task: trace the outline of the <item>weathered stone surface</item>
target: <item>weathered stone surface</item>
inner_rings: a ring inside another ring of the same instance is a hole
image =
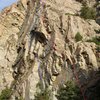
[[[12,65],[14,62],[16,58],[17,54],[16,50],[16,46],[18,38],[18,33],[23,21],[25,12],[21,12],[17,6],[15,5],[17,4],[14,4],[10,7],[6,8],[1,12],[0,17],[0,93],[3,88],[4,90],[4,87],[9,86],[10,86],[13,79],[12,75],[13,71],[12,69]]]
[[[44,4],[39,3],[38,0],[33,2],[30,0],[31,3],[28,6],[26,5],[27,1],[25,0],[21,0],[22,4],[21,6],[20,1],[16,7],[16,4],[11,7],[7,8],[2,12],[1,11],[0,20],[0,28],[1,26],[0,33],[0,78],[0,90],[1,90],[6,86],[10,86],[13,80],[13,87],[12,87],[14,90],[13,99],[11,100],[15,100],[14,99],[16,95],[19,99],[21,94],[25,100],[27,100],[34,99],[34,94],[36,91],[36,86],[39,81],[42,86],[42,90],[43,89],[47,87],[51,87],[54,91],[60,87],[58,86],[69,80],[74,80],[76,81],[75,77],[77,74],[77,76],[80,81],[80,86],[84,86],[89,83],[92,79],[91,75],[95,75],[94,74],[93,72],[98,70],[98,62],[96,54],[96,47],[97,47],[95,43],[87,42],[86,41],[91,38],[95,36],[98,36],[95,31],[100,29],[100,26],[94,21],[96,20],[85,20],[76,15],[79,13],[82,4],[73,0],[59,0],[50,0],[41,2]],[[75,35],[79,32],[83,38],[83,40],[78,42],[75,41]],[[95,1],[92,2],[90,5]]]

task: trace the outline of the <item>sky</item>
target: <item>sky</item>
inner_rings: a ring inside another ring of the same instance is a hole
[[[0,0],[0,11],[4,8],[8,6],[17,1],[19,0]]]

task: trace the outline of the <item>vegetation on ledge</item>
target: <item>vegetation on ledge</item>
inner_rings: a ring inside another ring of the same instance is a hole
[[[81,41],[83,38],[79,32],[77,32],[77,35],[76,33],[75,38],[76,42]]]
[[[2,91],[0,95],[0,100],[9,100],[11,96],[12,92],[12,90],[8,88],[6,88],[3,90]]]
[[[100,45],[100,37],[94,37],[91,39],[87,40],[87,42],[93,42],[97,45]]]
[[[81,7],[81,12],[80,16],[85,19],[95,19],[96,17],[96,10],[93,8],[86,6],[88,5],[83,5],[82,9]]]
[[[68,81],[65,85],[61,86],[59,90],[58,91],[56,96],[58,100],[84,100],[81,98],[83,98],[80,90],[78,86],[74,83],[70,81]]]

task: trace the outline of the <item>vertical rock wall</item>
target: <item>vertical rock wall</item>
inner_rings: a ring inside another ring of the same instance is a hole
[[[95,72],[99,69],[98,59],[96,55],[99,55],[99,52],[96,51],[97,46],[95,43],[91,43],[87,42],[87,40],[95,36],[96,36],[95,28],[96,30],[100,29],[100,26],[93,20],[85,20],[76,15],[80,12],[81,7],[81,3],[77,2],[74,0],[63,0],[62,3],[58,0],[49,0],[44,2],[40,2],[40,0],[33,0],[25,1],[21,0],[24,7],[24,12],[26,9],[26,14],[22,25],[18,34],[16,35],[11,35],[11,39],[9,36],[9,39],[7,43],[10,43],[10,39],[12,44],[11,46],[7,45],[8,49],[7,49],[6,58],[11,64],[12,67],[10,67],[12,71],[10,74],[11,78],[10,78],[12,82],[11,87],[13,91],[12,98],[12,100],[16,98],[20,99],[20,97],[22,97],[26,100],[34,99],[34,94],[36,91],[36,85],[40,82],[42,89],[44,89],[48,87],[55,91],[59,88],[59,86],[63,84],[67,81],[72,80],[76,82],[77,84],[77,79],[75,78],[78,78],[80,86],[80,87],[84,87],[84,91],[86,86],[92,81],[92,79],[95,75],[94,70]],[[75,41],[75,37],[78,32],[80,33],[83,38],[82,41],[77,42]],[[11,47],[13,47],[14,45],[14,50],[16,50],[12,53],[7,52],[9,51],[11,52]],[[12,24],[16,26],[16,23]],[[1,62],[3,63],[3,67],[5,62]],[[5,66],[5,68],[4,69],[8,71]],[[4,54],[1,55],[4,56]],[[8,56],[10,55],[11,57]]]

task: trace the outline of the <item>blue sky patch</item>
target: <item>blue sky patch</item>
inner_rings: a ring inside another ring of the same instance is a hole
[[[13,3],[19,0],[0,0],[0,11],[4,8],[11,5]]]

